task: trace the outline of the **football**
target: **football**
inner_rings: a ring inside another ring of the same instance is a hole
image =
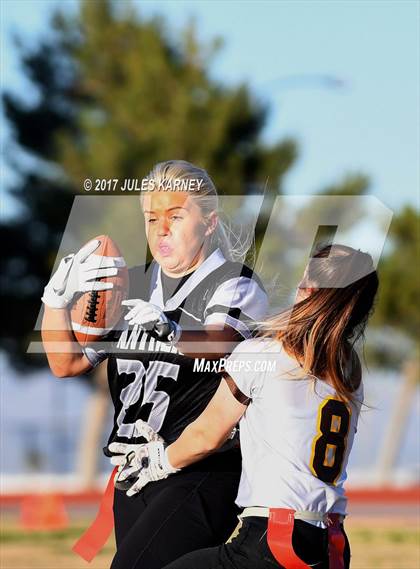
[[[71,308],[71,319],[73,332],[79,343],[83,346],[102,339],[115,325],[119,320],[123,311],[121,302],[127,298],[129,287],[129,279],[127,266],[121,253],[115,242],[108,235],[101,235],[93,238],[101,242],[92,255],[104,257],[113,257],[118,268],[118,275],[99,279],[104,282],[112,282],[114,286],[110,290],[85,292],[75,301]]]

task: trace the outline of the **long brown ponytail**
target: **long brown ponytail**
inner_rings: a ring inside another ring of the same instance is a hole
[[[321,247],[311,258],[299,287],[313,290],[305,299],[295,303],[292,309],[271,318],[264,323],[262,335],[269,336],[281,342],[285,350],[299,362],[305,375],[328,379],[340,397],[346,401],[350,399],[353,388],[345,374],[345,367],[350,355],[351,347],[363,333],[372,310],[378,287],[378,278],[370,255],[343,245],[329,245]]]

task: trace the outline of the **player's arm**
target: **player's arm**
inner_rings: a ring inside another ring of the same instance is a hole
[[[170,342],[178,348],[183,354],[193,357],[205,357],[209,359],[219,359],[232,351],[239,342],[244,339],[238,331],[223,322],[217,326],[217,323],[201,326],[201,329],[185,330],[178,324],[170,319],[159,307],[140,299],[124,300],[123,305],[130,308],[124,319],[131,325],[138,325],[149,331],[164,342]]]
[[[215,325],[207,325],[201,330],[187,331],[182,331],[176,344],[178,349],[184,354],[194,358],[218,359],[222,358],[233,351],[237,344],[244,339],[238,331],[227,325],[222,327]]]
[[[184,467],[201,459],[221,447],[228,438],[244,413],[250,400],[238,390],[234,381],[226,374],[218,389],[209,404],[200,416],[186,427],[178,439],[167,448],[167,456],[170,464],[176,469]]]
[[[56,309],[45,306],[41,330],[42,340],[47,357],[50,369],[55,376],[60,378],[76,376],[87,372],[93,367],[91,362],[87,358],[83,352],[72,331],[69,313],[66,309]]]
[[[111,462],[119,466],[117,479],[119,485],[124,485],[128,482],[127,496],[133,496],[143,488],[148,483],[166,478],[170,475],[176,473],[182,468],[207,456],[223,445],[230,435],[245,411],[249,400],[246,396],[241,393],[232,379],[227,374],[212,399],[204,411],[196,420],[186,427],[178,439],[167,447],[160,441],[150,442],[131,449],[125,449],[123,445],[115,443],[113,450],[124,453],[123,457],[112,457]],[[134,478],[134,484],[129,478]]]
[[[194,358],[219,359],[231,353],[240,341],[250,338],[252,333],[248,324],[265,317],[268,307],[268,300],[265,292],[258,282],[248,278],[230,279],[218,287],[206,307],[204,313],[204,321],[201,327],[193,330],[184,329],[177,323],[170,319],[170,314],[166,314],[158,307],[145,301],[137,299],[127,300],[122,303],[130,309],[125,317],[130,325],[139,325],[154,332],[164,342],[169,341],[179,349],[184,354]]]
[[[95,365],[87,358],[73,333],[69,313],[69,309],[76,295],[80,293],[95,290],[106,290],[112,288],[112,283],[97,281],[103,277],[115,276],[118,271],[111,257],[104,262],[101,257],[91,255],[101,243],[97,240],[92,240],[77,253],[69,255],[62,259],[57,270],[52,277],[45,288],[42,300],[45,306],[41,332],[44,347],[51,370],[57,377],[69,377],[79,375],[88,371]]]

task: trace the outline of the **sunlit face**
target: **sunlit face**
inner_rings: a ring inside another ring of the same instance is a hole
[[[214,212],[208,219],[204,219],[200,208],[188,192],[166,191],[155,191],[146,193],[143,199],[143,209],[145,220],[145,229],[148,242],[152,255],[159,264],[166,275],[174,277],[179,277],[196,269],[206,258],[209,239],[217,224],[217,216]]]

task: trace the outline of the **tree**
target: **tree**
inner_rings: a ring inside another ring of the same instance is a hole
[[[384,345],[382,351],[380,345],[378,359],[388,365],[398,365],[402,370],[402,381],[399,393],[394,403],[392,414],[388,422],[378,462],[378,480],[383,483],[387,483],[391,480],[393,468],[397,461],[409,416],[419,382],[419,344],[418,333],[420,322],[420,310],[418,299],[420,280],[418,268],[420,259],[419,250],[420,213],[411,207],[406,207],[395,216],[390,229],[390,250],[384,257],[379,266],[380,289],[379,300],[375,313],[373,322],[379,325],[392,327],[393,331],[398,331],[409,339],[405,346],[394,332],[392,337],[397,346]]]
[[[144,20],[130,4],[103,0],[81,2],[79,13],[73,18],[59,11],[52,17],[50,35],[32,50],[20,46],[22,68],[36,90],[37,100],[31,104],[10,93],[3,94],[5,112],[14,132],[15,143],[8,155],[10,164],[19,174],[19,181],[11,191],[22,208],[22,213],[2,225],[2,234],[10,245],[5,252],[2,288],[4,301],[3,313],[8,324],[2,331],[2,341],[13,365],[28,370],[35,362],[34,356],[27,357],[26,352],[38,311],[43,287],[48,280],[75,194],[82,193],[82,183],[85,178],[142,178],[156,162],[173,158],[183,159],[199,164],[209,171],[221,194],[238,194],[254,191],[255,187],[269,175],[273,192],[281,191],[282,178],[296,158],[297,148],[293,140],[285,140],[269,146],[262,142],[261,135],[269,109],[254,99],[247,85],[227,87],[214,80],[210,73],[213,57],[221,46],[219,39],[206,46],[198,42],[195,26],[190,24],[175,41],[162,18]],[[87,486],[94,481],[98,442],[108,402],[100,389],[102,375],[100,370],[93,377],[95,386],[88,407],[89,416],[82,433],[79,457],[79,473]],[[121,224],[123,211],[112,213]],[[37,364],[45,365],[45,358],[39,358]]]
[[[288,306],[295,294],[295,289],[302,276],[307,260],[301,253],[312,245],[312,249],[318,245],[334,241],[336,227],[332,225],[319,225],[314,236],[314,227],[323,219],[335,220],[340,226],[340,231],[353,230],[357,213],[356,208],[360,207],[361,214],[364,205],[355,203],[352,208],[344,209],[342,200],[333,198],[360,196],[365,194],[369,186],[369,177],[360,173],[350,173],[334,184],[299,200],[299,207],[294,211],[293,200],[289,206],[286,200],[273,208],[275,196],[269,193],[261,210],[256,229],[256,239],[260,255],[256,269],[264,278],[273,308],[278,311]]]
[[[43,288],[49,277],[74,197],[81,192],[84,178],[142,178],[156,162],[170,158],[181,158],[197,163],[209,171],[221,194],[253,193],[269,178],[267,201],[282,192],[284,176],[295,161],[298,150],[295,141],[288,139],[269,145],[262,142],[262,132],[270,109],[255,99],[248,85],[226,86],[216,81],[211,73],[214,58],[223,45],[218,38],[207,46],[199,42],[196,28],[192,23],[174,37],[163,18],[144,19],[128,2],[81,1],[79,13],[74,17],[58,12],[52,17],[50,33],[35,48],[19,47],[22,68],[37,96],[31,103],[9,92],[3,94],[4,109],[15,137],[7,156],[10,165],[18,174],[18,180],[11,192],[21,207],[17,216],[2,223],[1,234],[8,246],[4,249],[2,278],[3,312],[7,327],[3,327],[1,340],[13,366],[29,370],[34,364],[45,365],[45,358],[25,354],[33,330]],[[413,226],[411,213],[403,219],[395,237],[396,246],[381,264],[382,291],[377,310],[377,324],[390,323],[410,334],[414,331],[412,304],[415,276],[413,240],[418,238],[418,231],[405,236],[406,226]],[[324,195],[357,195],[366,191],[368,180],[363,176],[351,176],[324,191]],[[257,226],[257,243],[262,241],[266,221],[262,215]],[[275,252],[279,245],[277,240],[272,245]]]
[[[170,158],[181,158],[197,163],[209,170],[221,194],[236,194],[251,191],[269,175],[273,192],[280,191],[283,176],[296,159],[297,149],[293,140],[285,140],[272,145],[263,144],[261,135],[269,110],[255,100],[247,86],[226,87],[213,79],[210,72],[213,59],[221,45],[219,40],[203,46],[198,41],[195,26],[191,23],[180,35],[180,40],[174,40],[162,18],[142,19],[130,4],[104,0],[100,2],[81,2],[79,13],[74,17],[58,12],[52,17],[50,35],[32,50],[20,45],[21,61],[24,73],[31,81],[37,95],[35,103],[29,103],[8,92],[3,94],[5,112],[14,132],[15,142],[8,154],[9,162],[19,175],[19,181],[11,191],[22,207],[22,214],[2,224],[2,235],[10,244],[5,253],[2,288],[4,301],[3,313],[8,324],[2,331],[2,341],[13,365],[21,368],[36,363],[34,356],[27,357],[26,350],[31,337],[43,287],[48,280],[74,196],[81,191],[84,178],[142,178],[155,163]],[[45,358],[39,358],[38,364],[45,364]]]
[[[386,251],[379,265],[379,273],[381,285],[379,301],[375,311],[374,324],[391,326],[406,334],[414,342],[418,342],[418,332],[420,328],[420,309],[418,299],[420,280],[418,268],[420,259],[419,249],[420,237],[420,213],[412,207],[407,206],[395,215],[390,228],[390,247],[388,252]]]

